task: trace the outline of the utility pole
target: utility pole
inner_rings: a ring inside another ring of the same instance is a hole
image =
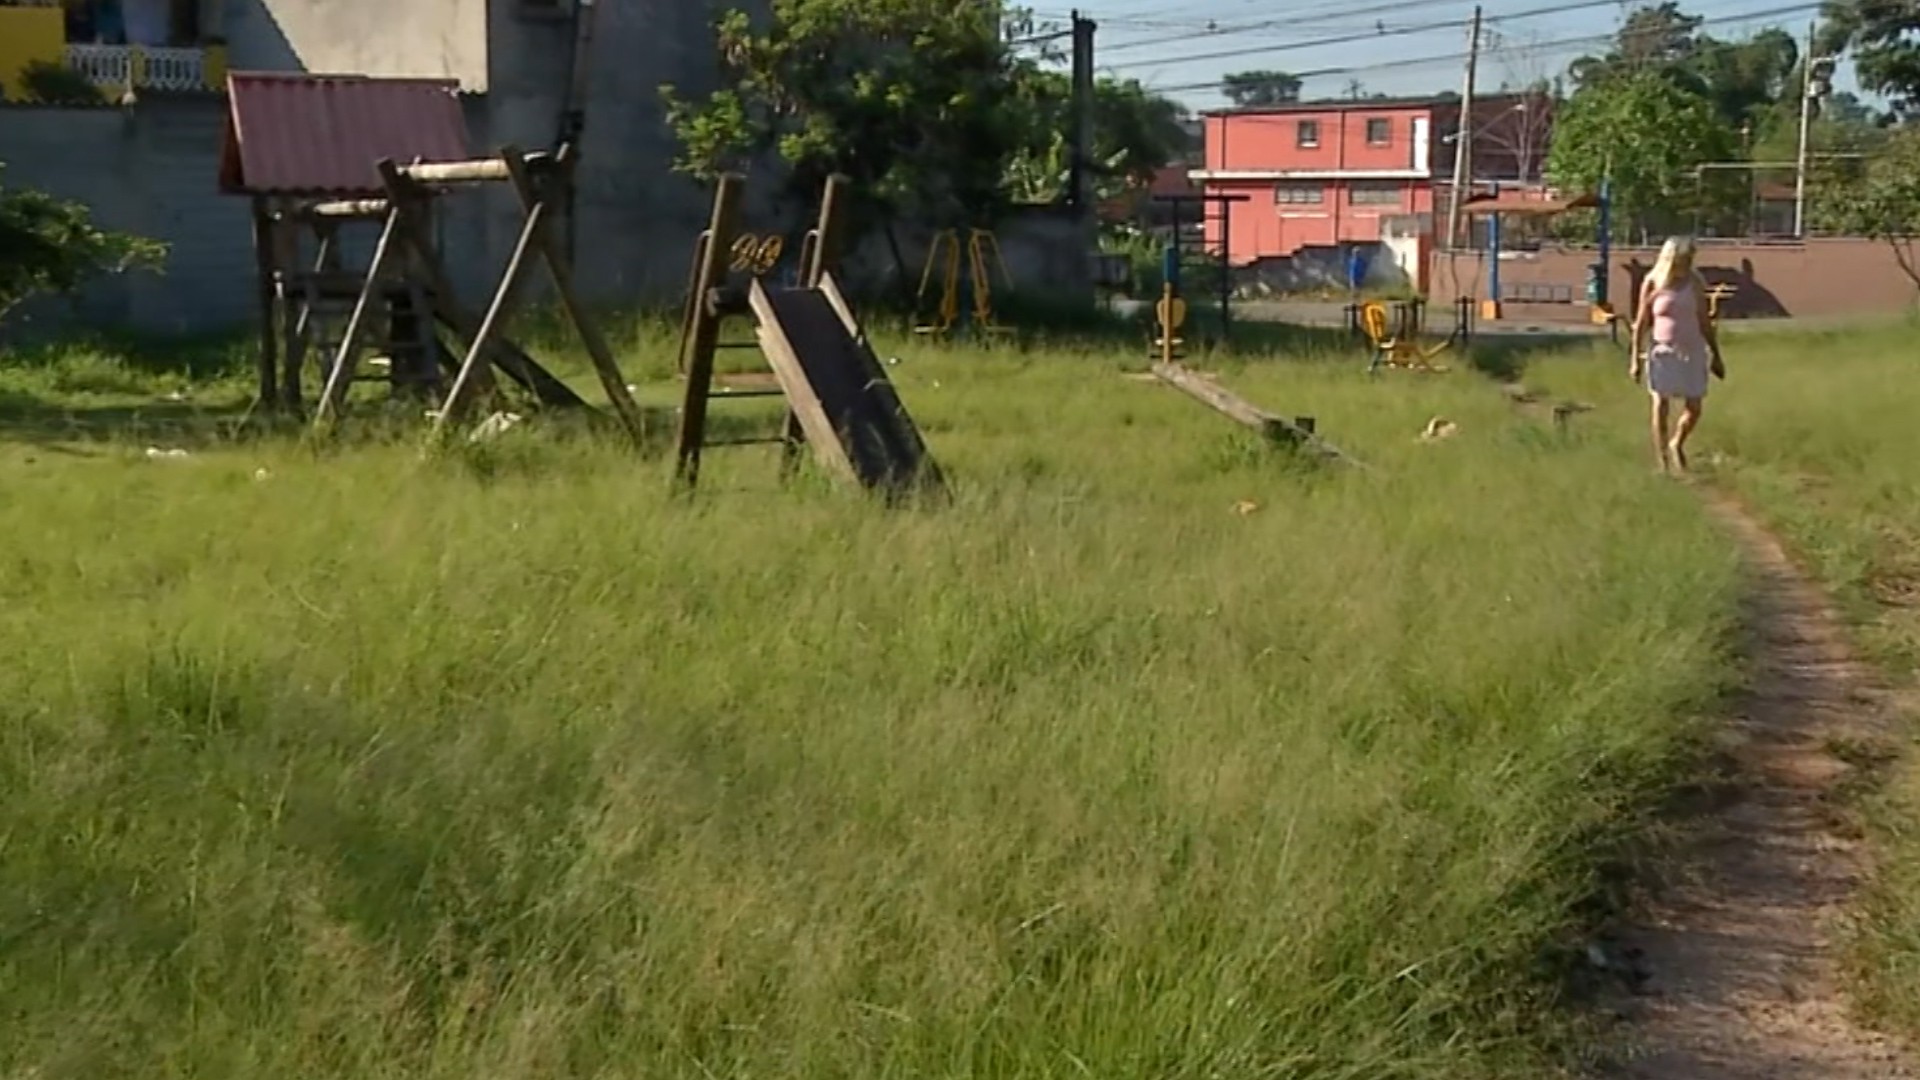
[[[1093,139],[1094,85],[1094,36],[1096,24],[1076,10],[1071,13],[1072,39],[1072,120],[1070,178],[1070,197],[1074,206],[1084,214],[1091,213],[1093,202],[1091,158]]]
[[[1818,69],[1823,60],[1814,55],[1814,34],[1818,29],[1818,23],[1807,23],[1807,60],[1801,61],[1801,135],[1799,139],[1799,152],[1793,156],[1793,239],[1800,240],[1807,238],[1807,137],[1812,130],[1812,99],[1814,95],[1814,69]]]
[[[1451,252],[1457,245],[1461,203],[1466,185],[1471,175],[1468,168],[1472,142],[1471,113],[1475,87],[1482,15],[1481,7],[1476,5],[1473,11],[1469,31],[1469,44],[1459,116],[1459,123],[1454,137],[1455,155],[1449,198],[1445,246]]]

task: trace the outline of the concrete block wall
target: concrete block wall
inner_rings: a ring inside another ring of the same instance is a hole
[[[659,87],[671,82],[684,94],[696,96],[716,88],[720,75],[711,25],[722,12],[735,7],[764,12],[766,0],[600,0],[589,80],[589,100],[579,179],[576,274],[580,288],[594,302],[672,301],[683,290],[693,242],[707,221],[712,191],[671,168],[679,146],[666,118]],[[488,147],[512,141],[527,146],[549,146],[556,135],[566,82],[570,32],[566,23],[525,17],[510,2],[492,5],[491,87],[482,139]],[[514,242],[511,203],[500,203],[490,216],[488,247],[498,262]]]
[[[161,333],[193,333],[225,328],[250,318],[253,297],[251,228],[245,201],[218,193],[217,168],[225,102],[210,96],[148,94],[133,107],[73,108],[14,106],[0,108],[0,183],[37,189],[87,205],[100,226],[144,235],[170,244],[170,252],[162,274],[138,272],[102,280],[71,300],[51,300],[31,305],[9,322],[33,332],[71,325],[136,328]]]

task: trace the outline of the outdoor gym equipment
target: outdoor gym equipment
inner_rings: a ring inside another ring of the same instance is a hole
[[[962,244],[957,228],[935,233],[930,245],[916,297],[916,310],[923,310],[937,267],[940,271],[942,290],[937,307],[927,320],[916,320],[915,333],[936,335],[949,333],[960,320]],[[1002,287],[1011,290],[1013,283],[995,233],[987,229],[972,228],[964,246],[972,299],[971,326],[977,330],[1002,333],[1012,329],[994,321],[992,297],[992,271],[997,268]]]
[[[1720,306],[1722,301],[1731,298],[1737,294],[1737,286],[1726,283],[1710,284],[1705,292],[1708,304],[1708,315],[1711,322],[1717,323],[1720,318]]]
[[[1162,364],[1169,365],[1183,356],[1181,348],[1183,340],[1175,336],[1185,322],[1188,313],[1186,302],[1179,294],[1179,256],[1177,247],[1168,245],[1163,256],[1163,287],[1161,299],[1156,303],[1155,312],[1158,336],[1153,343],[1153,352]]]
[[[1386,306],[1378,300],[1363,302],[1358,313],[1358,323],[1373,349],[1367,372],[1373,373],[1384,367],[1438,374],[1450,370],[1447,366],[1432,364],[1433,359],[1457,345],[1463,345],[1469,336],[1468,316],[1471,300],[1463,297],[1456,305],[1456,321],[1454,330],[1448,337],[1431,346],[1420,344],[1420,320],[1417,313],[1404,315],[1397,327],[1391,326]],[[1404,312],[1417,312],[1416,308],[1404,308]]]

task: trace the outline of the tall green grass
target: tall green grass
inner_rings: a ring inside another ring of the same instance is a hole
[[[1837,599],[1869,656],[1909,685],[1920,670],[1920,440],[1920,383],[1910,324],[1864,330],[1779,335],[1734,333],[1728,340],[1729,381],[1715,387],[1698,441],[1705,465],[1746,496],[1779,531]],[[1880,1021],[1920,1035],[1920,758],[1914,755],[1917,716],[1908,716],[1895,741],[1902,758],[1881,787],[1855,805],[1874,842],[1880,866],[1861,905],[1854,955],[1865,999]],[[1621,396],[1624,380],[1610,360],[1603,366],[1565,364],[1541,373],[1556,386],[1579,385],[1603,397]]]
[[[1227,381],[1285,414],[1309,413],[1370,471],[1323,469],[1256,446],[1176,391],[1120,378],[1114,355],[944,352],[906,346],[892,371],[959,495],[951,508],[890,512],[812,481],[782,492],[769,454],[714,451],[698,497],[669,499],[664,463],[532,426],[441,462],[375,444],[315,456],[274,441],[208,446],[183,459],[147,460],[137,444],[50,444],[0,457],[0,1075],[49,1077],[1317,1077],[1536,1077],[1566,1059],[1554,1008],[1599,862],[1673,778],[1720,677],[1736,564],[1680,488],[1651,481],[1613,416],[1558,437],[1516,416],[1476,377],[1371,380],[1347,365],[1235,361]],[[1434,413],[1461,425],[1438,445],[1414,438]]]

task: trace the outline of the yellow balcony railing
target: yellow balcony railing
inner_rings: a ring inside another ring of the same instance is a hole
[[[224,82],[223,48],[217,47],[167,47],[89,44],[73,44],[64,46],[67,65],[104,91],[119,92],[127,89],[184,90],[219,90]]]

